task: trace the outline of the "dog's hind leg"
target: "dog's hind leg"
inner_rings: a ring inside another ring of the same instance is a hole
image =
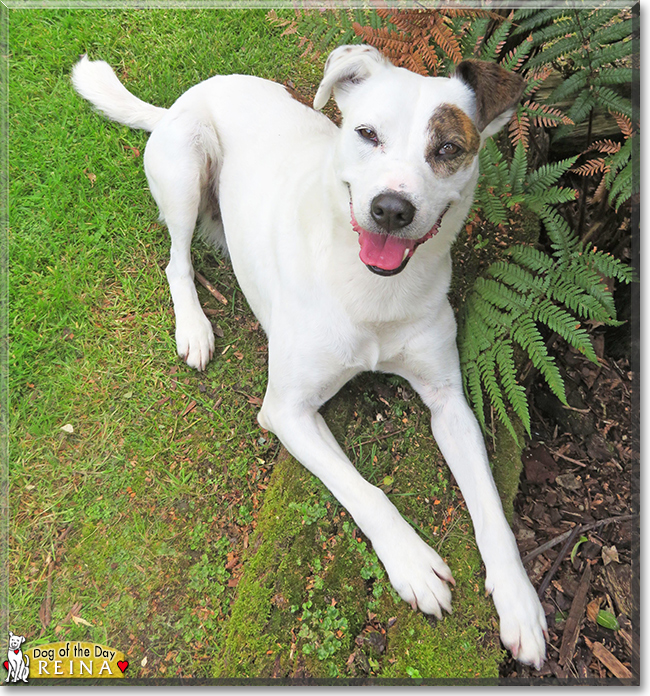
[[[161,215],[169,230],[171,241],[170,259],[166,272],[172,297],[176,322],[175,336],[178,354],[192,367],[202,371],[211,358],[214,350],[214,338],[212,326],[201,307],[195,288],[190,246],[206,187],[210,185],[208,156],[201,142],[201,126],[189,117],[174,118],[170,116],[162,120],[153,132],[148,142],[144,157],[145,168],[151,192],[158,205]]]
[[[338,444],[317,409],[320,404],[308,403],[302,398],[305,392],[299,385],[301,380],[282,379],[280,385],[274,382],[271,369],[267,392],[258,419],[261,425],[275,433],[290,453],[312,473],[317,476],[347,510],[363,533],[368,537],[385,568],[392,584],[401,597],[414,607],[441,618],[442,610],[451,611],[451,594],[446,582],[453,582],[451,571],[438,554],[425,543],[402,517],[383,492],[363,479]],[[310,389],[310,393],[322,393],[317,389]],[[335,392],[336,388],[322,391]]]

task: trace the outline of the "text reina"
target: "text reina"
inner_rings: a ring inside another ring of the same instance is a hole
[[[116,652],[102,649],[100,645],[95,645],[93,650],[75,644],[71,652],[69,643],[63,648],[59,649],[58,654],[61,659],[55,659],[54,650],[42,650],[34,648],[33,653],[34,659],[38,661],[38,675],[83,676],[84,674],[102,676],[103,674],[112,675],[113,671],[109,661],[114,660]],[[94,673],[95,662],[94,658],[103,658],[98,672]],[[67,662],[67,671],[64,666]],[[78,670],[75,672],[75,663]]]

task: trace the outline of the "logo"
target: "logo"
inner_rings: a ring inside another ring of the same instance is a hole
[[[25,640],[25,636],[17,636],[10,632],[9,637],[8,658],[3,664],[8,671],[6,682],[21,680],[28,683],[28,678],[68,679],[73,678],[123,678],[129,665],[123,653],[105,645],[76,641],[67,641],[42,645],[25,650],[24,655],[21,647]]]
[[[25,637],[14,635],[10,630],[7,658],[3,665],[9,671],[5,682],[11,681],[16,682],[21,680],[26,683],[28,682],[29,670],[29,656],[23,656],[21,645],[25,642]]]

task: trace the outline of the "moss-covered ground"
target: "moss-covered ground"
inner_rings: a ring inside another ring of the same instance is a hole
[[[217,72],[241,72],[286,81],[312,95],[322,67],[301,60],[301,49],[280,35],[258,10],[6,10],[9,31],[9,228],[6,243],[10,269],[7,427],[9,436],[7,546],[3,555],[4,625],[26,636],[30,647],[63,640],[97,641],[125,652],[132,677],[335,677],[410,679],[496,677],[501,654],[492,603],[484,597],[482,571],[467,512],[430,435],[428,415],[407,384],[394,377],[361,375],[325,408],[325,418],[365,478],[382,487],[420,534],[445,558],[455,574],[454,613],[436,623],[396,599],[368,543],[322,485],[282,451],[276,439],[259,428],[255,418],[265,387],[266,342],[225,261],[198,244],[194,265],[228,298],[223,306],[200,287],[199,294],[217,334],[217,355],[204,374],[189,370],[175,355],[171,304],[164,275],[169,245],[141,171],[146,135],[103,120],[76,96],[69,83],[69,70],[82,52],[111,63],[127,86],[143,99],[165,106],[189,86]],[[496,241],[496,233],[479,238],[471,226],[459,241],[460,277],[471,278],[475,262]],[[499,434],[507,462],[517,463],[517,454]],[[513,494],[518,474],[502,487],[506,504]]]

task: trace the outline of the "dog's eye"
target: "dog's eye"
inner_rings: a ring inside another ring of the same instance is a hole
[[[437,152],[438,156],[447,157],[455,155],[460,151],[460,147],[454,143],[448,142],[443,145]]]
[[[370,128],[363,126],[355,129],[358,134],[364,139],[376,145],[378,144],[378,137],[376,132]]]

